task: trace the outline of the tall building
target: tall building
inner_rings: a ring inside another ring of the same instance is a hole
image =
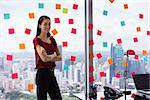
[[[124,73],[122,72],[124,72],[124,68],[122,64],[124,54],[123,53],[123,49],[121,45],[120,44],[116,44],[116,45],[111,44],[111,57],[113,62],[114,63],[110,65],[110,84],[112,81],[112,77],[116,77],[114,76],[118,73],[122,74],[121,75],[121,77]]]
[[[4,57],[0,57],[0,71],[4,71],[5,70],[4,65]]]

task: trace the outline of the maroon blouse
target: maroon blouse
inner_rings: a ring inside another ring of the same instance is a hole
[[[39,38],[35,37],[33,40],[34,47],[35,51],[35,55],[36,69],[49,68],[50,68],[50,69],[55,67],[56,66],[55,62],[49,62],[51,61],[47,62],[43,62],[38,54],[36,49],[36,45],[40,45],[41,46],[45,49],[47,54],[49,55],[54,53],[56,50],[55,49],[57,45],[57,44],[54,38],[52,37],[50,37],[50,39],[52,43],[50,44],[43,41]]]

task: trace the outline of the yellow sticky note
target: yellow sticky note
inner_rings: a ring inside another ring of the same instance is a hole
[[[25,49],[25,44],[24,43],[20,43],[19,45],[19,49]]]
[[[63,13],[66,14],[68,13],[68,8],[63,8]]]
[[[113,64],[113,62],[111,58],[109,60],[108,58],[108,63],[111,64]]]
[[[124,67],[127,67],[128,66],[128,62],[127,61],[123,61],[122,63]]]
[[[56,29],[54,29],[51,31],[53,35],[56,35],[58,33]]]

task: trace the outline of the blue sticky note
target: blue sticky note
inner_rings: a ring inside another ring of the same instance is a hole
[[[4,13],[4,19],[10,19],[10,14],[8,13]]]
[[[107,42],[103,42],[103,47],[107,47]]]
[[[103,15],[107,16],[108,15],[108,11],[104,10],[103,11]]]
[[[68,65],[64,65],[64,70],[69,70],[69,69]]]
[[[42,9],[44,8],[44,3],[39,3],[38,6],[41,10]]]
[[[121,26],[125,26],[125,22],[123,21],[119,22],[121,23]]]
[[[148,62],[148,57],[146,55],[144,58],[145,63],[146,62]]]

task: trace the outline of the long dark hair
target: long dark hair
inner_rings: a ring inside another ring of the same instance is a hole
[[[41,28],[40,30],[39,25],[41,25],[41,23],[42,23],[44,19],[49,19],[50,21],[50,17],[49,17],[45,15],[44,15],[40,17],[38,21],[37,28],[36,37],[40,35],[41,31]],[[47,34],[47,37],[51,37],[49,36],[51,35],[49,31]]]

